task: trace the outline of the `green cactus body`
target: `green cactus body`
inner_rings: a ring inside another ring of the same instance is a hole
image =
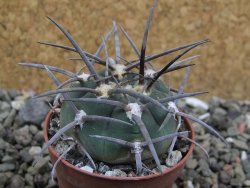
[[[50,17],[47,18],[67,37],[72,46],[43,42],[39,43],[67,50],[78,54],[81,58],[69,58],[72,60],[82,60],[88,71],[80,75],[82,69],[75,73],[61,68],[41,64],[25,63],[19,63],[24,66],[33,67],[46,70],[48,74],[58,88],[52,91],[48,91],[35,97],[41,97],[58,94],[55,98],[52,105],[53,109],[60,108],[60,128],[55,135],[54,134],[42,149],[43,152],[52,144],[65,133],[75,139],[80,149],[86,156],[94,169],[97,170],[95,161],[102,161],[111,164],[120,164],[135,163],[137,175],[143,175],[143,169],[142,160],[149,159],[153,159],[156,165],[158,170],[162,171],[160,156],[165,153],[170,157],[176,142],[179,136],[190,141],[187,135],[189,131],[179,131],[182,124],[181,118],[184,117],[196,122],[203,126],[223,141],[225,142],[224,138],[215,130],[207,124],[196,118],[182,112],[178,111],[178,99],[207,93],[203,92],[184,93],[184,88],[187,82],[190,69],[194,64],[183,64],[198,57],[197,55],[181,59],[189,51],[209,41],[205,39],[150,55],[146,55],[146,49],[150,23],[158,0],[154,0],[153,6],[150,10],[145,29],[142,42],[141,49],[138,49],[133,41],[126,32],[122,26],[119,26],[120,30],[128,41],[137,56],[136,60],[127,60],[121,56],[118,28],[114,20],[112,30],[105,37],[96,52],[92,54],[83,50],[78,44],[70,33],[66,31],[63,27]],[[160,80],[161,76],[169,72],[178,70],[186,68],[186,73],[177,92],[169,92],[174,90],[171,89]],[[179,52],[179,54],[169,61],[164,67],[159,70],[155,69],[152,61],[156,59],[175,52]],[[112,33],[114,33],[115,59],[109,58],[109,51],[107,47],[107,43]],[[52,72],[57,72],[69,77],[66,81],[61,83]],[[103,66],[102,73],[96,70],[96,64]],[[103,48],[105,55],[105,59],[99,55]]]
[[[131,149],[120,145],[103,140],[91,137],[88,135],[99,135],[122,139],[131,142],[144,141],[143,135],[142,135],[138,126],[127,117],[125,110],[118,107],[111,106],[106,104],[91,103],[85,102],[75,102],[76,107],[80,110],[84,110],[88,115],[97,115],[119,119],[133,124],[133,126],[122,125],[118,123],[88,122],[84,123],[81,129],[77,133],[81,143],[94,159],[114,164],[125,163],[130,163],[135,161],[134,156],[131,152]],[[177,124],[173,116],[171,118],[161,131],[158,130],[166,116],[166,112],[153,105],[149,105],[142,111],[142,119],[152,139],[175,132]],[[149,96],[157,100],[165,97],[169,95],[169,89],[159,79],[150,90]],[[75,115],[65,101],[61,108],[60,121],[62,126],[64,126],[75,119]],[[113,94],[106,99],[122,102],[126,104],[138,101],[136,98],[129,96],[126,97],[122,94]],[[167,140],[154,145],[158,155],[165,154],[172,140]],[[97,98],[93,93],[85,92],[75,92],[70,94],[70,97],[75,98]],[[96,83],[92,81],[87,81],[72,85],[72,87],[81,87],[96,88]],[[146,146],[142,154],[142,159],[147,159],[153,157]],[[138,104],[146,104],[145,100],[140,103]],[[72,133],[71,129],[70,133]]]

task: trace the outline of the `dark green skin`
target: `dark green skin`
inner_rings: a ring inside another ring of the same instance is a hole
[[[83,102],[75,102],[75,104],[79,110],[84,110],[89,115],[96,115],[110,117],[122,120],[133,124],[133,126],[128,126],[123,124],[113,123],[112,124],[98,121],[96,122],[85,122],[82,129],[78,129],[77,136],[81,143],[95,160],[101,161],[112,164],[127,163],[131,163],[135,161],[134,153],[133,155],[130,148],[96,138],[91,137],[88,135],[99,135],[122,139],[131,142],[144,141],[143,135],[142,135],[138,126],[129,120],[124,109],[105,104],[99,104]],[[160,132],[158,130],[160,126],[167,114],[167,113],[151,104],[149,108],[144,110],[142,114],[142,119],[152,139],[175,132],[177,125],[176,121],[173,116]],[[168,96],[169,91],[162,81],[158,80],[151,89],[150,98],[159,99]],[[66,102],[64,102],[61,108],[60,120],[62,127],[73,121],[75,117],[74,113]],[[166,141],[155,144],[154,145],[159,156],[166,152],[172,140],[166,140]],[[94,94],[87,92],[75,92],[70,94],[71,98],[79,98],[83,97],[92,98],[97,98]],[[130,103],[125,96],[121,94],[116,94],[109,97],[108,99],[122,102],[126,104]],[[96,88],[96,82],[90,81],[75,84],[71,87],[81,87]],[[145,147],[142,156],[142,160],[152,158],[151,154],[147,146]],[[138,99],[129,96],[130,102],[134,102]],[[72,130],[67,133],[72,135]],[[139,101],[143,104],[146,101]]]

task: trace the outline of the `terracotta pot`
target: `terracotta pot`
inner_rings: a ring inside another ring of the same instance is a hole
[[[194,144],[190,144],[190,148],[188,152],[179,163],[175,166],[166,170],[162,174],[156,174],[140,177],[109,177],[102,175],[87,172],[79,169],[68,162],[62,159],[58,164],[56,168],[58,183],[60,188],[171,188],[174,182],[177,178],[179,174],[184,167],[185,163],[192,152],[194,148]],[[51,110],[47,116],[45,120],[44,129],[44,137],[46,142],[48,142],[48,131],[49,123],[53,114]],[[49,154],[51,158],[53,164],[55,163],[59,156],[53,148],[49,146]],[[194,141],[194,131],[190,123],[187,119],[183,119],[189,131],[191,131],[190,138]]]

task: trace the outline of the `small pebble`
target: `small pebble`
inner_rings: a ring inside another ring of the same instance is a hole
[[[39,155],[41,153],[42,149],[40,146],[32,146],[29,150],[29,154],[32,156]]]
[[[93,173],[94,170],[90,167],[88,166],[84,166],[79,169],[92,173]]]
[[[167,157],[166,162],[165,160],[167,166],[170,167],[171,167],[177,164],[182,158],[182,153],[180,151],[176,150],[174,152],[173,150],[169,158],[169,160]]]
[[[246,151],[242,151],[241,154],[241,160],[247,160],[248,158],[247,152]]]

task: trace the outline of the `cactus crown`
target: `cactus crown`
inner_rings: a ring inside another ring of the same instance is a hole
[[[143,38],[141,49],[139,50],[123,27],[119,25],[120,30],[128,41],[138,57],[138,60],[128,61],[122,58],[120,54],[120,46],[118,28],[114,20],[112,29],[102,40],[102,42],[94,55],[83,50],[68,32],[52,18],[48,18],[68,39],[72,45],[72,47],[57,44],[42,42],[38,42],[42,44],[75,52],[80,55],[80,58],[71,58],[83,61],[88,70],[88,73],[80,71],[75,73],[55,67],[41,64],[34,64],[20,63],[24,66],[45,69],[57,87],[56,90],[46,92],[35,97],[36,98],[51,95],[56,95],[53,104],[53,108],[61,107],[60,118],[62,128],[50,139],[43,149],[43,151],[65,133],[73,137],[81,147],[92,163],[93,167],[95,167],[94,159],[114,164],[125,163],[136,163],[137,174],[140,174],[142,170],[142,160],[152,158],[161,172],[159,156],[165,153],[171,153],[176,142],[176,137],[183,137],[189,140],[187,131],[180,132],[179,129],[182,124],[182,116],[200,124],[206,128],[215,135],[224,141],[223,137],[215,130],[210,126],[196,118],[182,112],[178,110],[178,100],[185,97],[203,94],[207,92],[200,92],[184,93],[184,87],[187,81],[190,69],[193,64],[183,64],[199,57],[193,56],[180,60],[180,58],[191,50],[209,41],[208,39],[198,41],[161,52],[157,54],[146,56],[147,38],[151,21],[158,0],[155,0],[148,17]],[[173,89],[163,83],[160,78],[163,74],[185,68],[187,71],[179,90]],[[178,51],[182,51],[160,70],[156,70],[150,62],[158,58]],[[113,32],[114,36],[115,50],[116,55],[114,59],[109,56],[106,44]],[[62,83],[58,80],[52,72],[58,72],[70,78]],[[95,64],[99,64],[103,66],[103,71],[98,72],[95,68]],[[105,59],[98,56],[103,49],[105,53]]]

